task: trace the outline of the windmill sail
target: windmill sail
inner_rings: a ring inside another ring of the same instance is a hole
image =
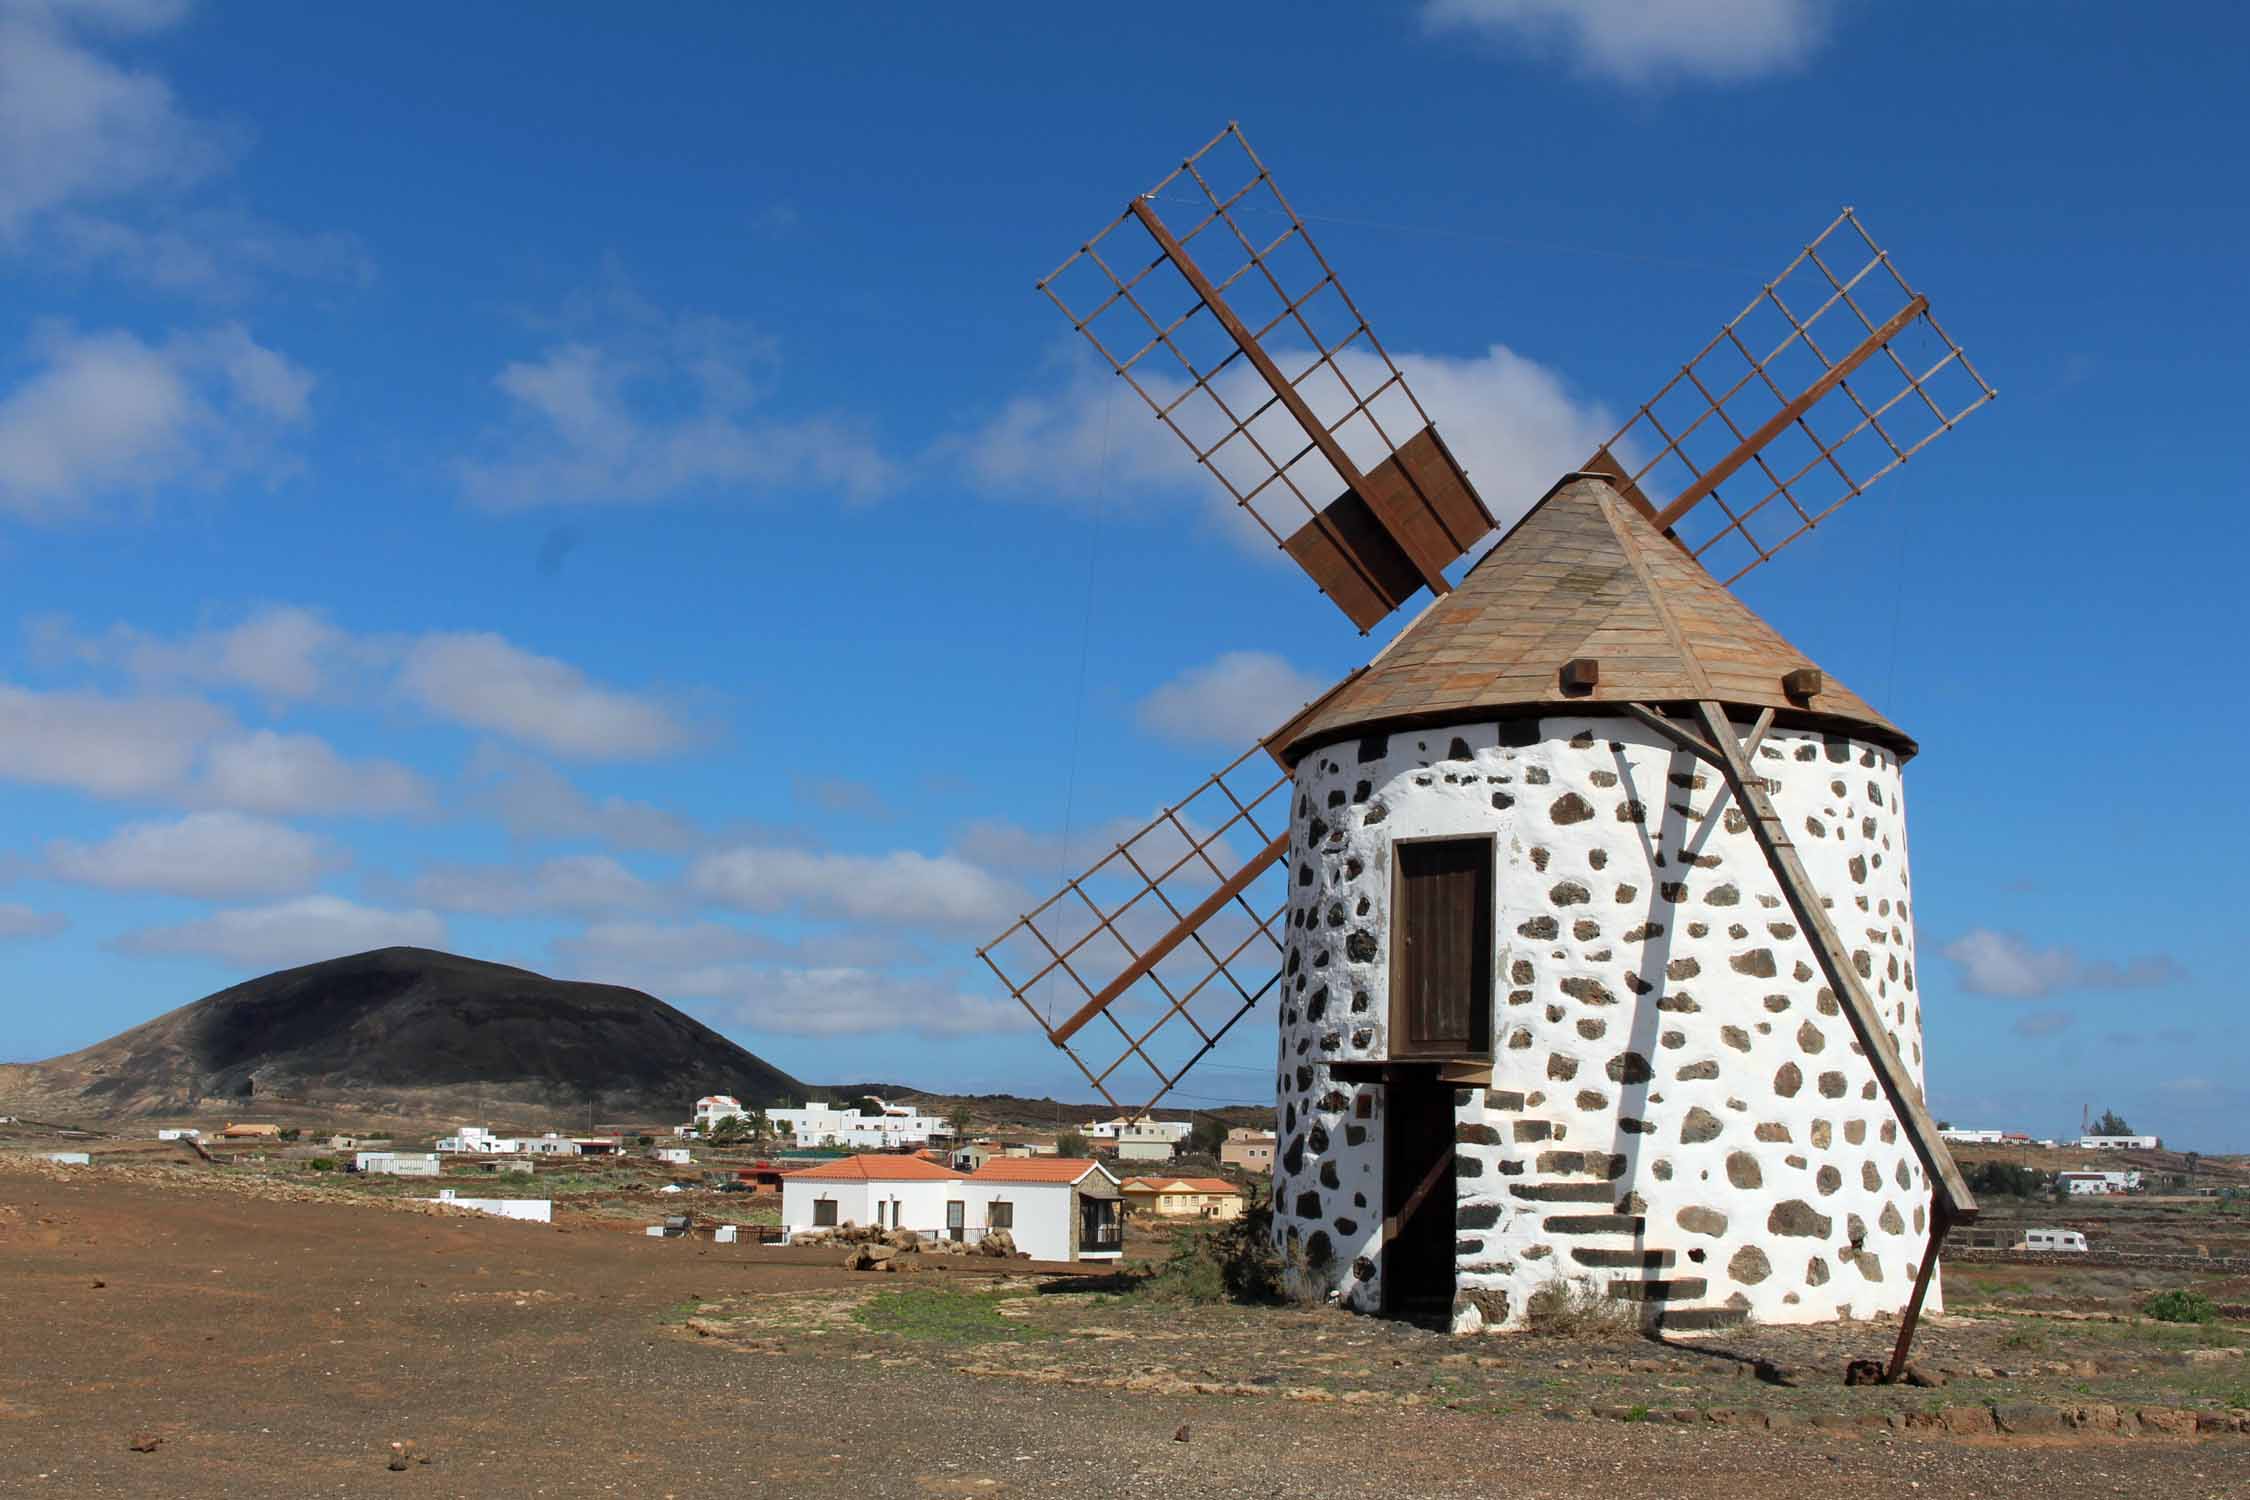
[[[1391,358],[1236,125],[1231,124],[1104,228],[1038,285],[1260,527],[1299,564],[1364,634],[1422,587],[1447,592],[1446,569],[1492,529],[1495,522]]]
[[[1288,775],[1255,746],[1149,822],[978,953],[1113,1108],[1140,1115],[1168,1093],[1279,981],[1287,894],[1284,867],[1292,791]]]
[[[1848,206],[1648,401],[1584,467],[1616,479],[1629,500],[1723,582],[1732,584],[1900,465],[1996,395]],[[1675,528],[1708,498],[1717,514],[1682,533]]]

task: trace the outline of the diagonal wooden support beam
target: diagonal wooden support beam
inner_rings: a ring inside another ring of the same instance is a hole
[[[1898,1052],[1787,832],[1761,778],[1754,774],[1721,705],[1705,700],[1695,706],[1705,736],[1720,753],[1716,763],[1747,820],[1840,1005],[1842,1011],[1953,1222],[1965,1222],[1977,1216],[1977,1206]]]
[[[1904,1372],[1915,1330],[1946,1234],[1954,1225],[1976,1219],[1979,1209],[1888,1033],[1792,843],[1761,777],[1756,776],[1722,706],[1705,700],[1695,705],[1698,719],[1719,757],[1716,763],[1743,812],[1849,1024],[1933,1186],[1930,1236],[1885,1378],[1895,1382]],[[1760,718],[1752,739],[1761,738],[1773,717],[1770,708]]]
[[[1287,852],[1288,834],[1283,833],[1200,903],[1058,1027],[1049,1032],[1051,1042],[1060,1047],[1193,934],[1195,930],[1236,897]]]

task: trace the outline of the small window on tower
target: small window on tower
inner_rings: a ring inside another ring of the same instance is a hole
[[[1402,841],[1393,845],[1394,893],[1390,959],[1392,1016],[1391,1054],[1395,1057],[1486,1057],[1491,1051],[1495,842],[1488,837]]]

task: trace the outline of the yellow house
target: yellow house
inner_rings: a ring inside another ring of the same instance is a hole
[[[1218,1178],[1128,1178],[1122,1185],[1123,1196],[1130,1209],[1144,1215],[1230,1220],[1240,1216],[1244,1206],[1243,1192],[1233,1184]]]

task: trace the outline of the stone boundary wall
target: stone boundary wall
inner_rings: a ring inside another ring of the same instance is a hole
[[[1942,1252],[1941,1261],[1992,1264],[2016,1264],[2067,1267],[2140,1268],[2198,1271],[2231,1275],[2250,1274],[2250,1257],[2218,1257],[2148,1252],[2075,1252],[2019,1251],[1978,1247],[1947,1248]]]

